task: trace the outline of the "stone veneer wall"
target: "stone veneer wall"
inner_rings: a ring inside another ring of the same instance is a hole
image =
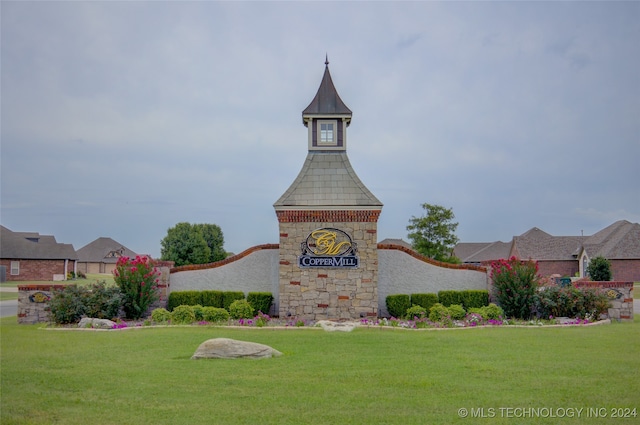
[[[473,289],[488,290],[488,276],[486,267],[470,265],[458,265],[440,262],[428,258],[412,250],[402,246],[393,244],[378,244],[379,272],[378,298],[380,308],[379,317],[389,317],[386,307],[386,297],[393,294],[436,293],[442,290],[469,290]]]
[[[53,291],[64,289],[66,285],[40,284],[32,284],[28,285],[19,285],[18,305],[17,318],[19,324],[32,324],[36,323],[49,322],[49,303],[47,302],[53,295]]]
[[[608,311],[608,315],[610,319],[619,320],[634,320],[633,291],[633,282],[623,282],[617,281],[599,282],[577,281],[572,284],[578,288],[582,287],[601,288],[608,292],[608,294],[611,299],[611,305]]]
[[[335,210],[317,211],[276,211],[280,225],[279,276],[279,317],[291,316],[311,320],[334,319],[354,319],[367,316],[374,317],[378,316],[378,288],[377,220],[381,211],[377,210],[353,211],[349,210]],[[299,268],[298,257],[301,253],[301,244],[313,230],[326,227],[338,229],[348,234],[356,245],[359,258],[359,269],[338,268]]]

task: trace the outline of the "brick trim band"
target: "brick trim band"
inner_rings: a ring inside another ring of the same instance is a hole
[[[279,223],[323,222],[369,222],[374,223],[378,221],[381,210],[281,210],[276,212]]]

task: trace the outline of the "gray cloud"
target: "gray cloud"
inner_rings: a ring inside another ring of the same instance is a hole
[[[354,168],[368,188],[385,203],[379,226],[380,237],[406,237],[405,225],[425,201],[453,208],[459,222],[459,236],[464,241],[505,240],[534,226],[555,234],[589,234],[619,219],[638,220],[640,209],[638,158],[640,154],[640,54],[636,46],[640,28],[640,3],[341,3],[341,13],[333,14],[330,26],[324,19],[327,3],[127,2],[3,2],[2,25],[1,223],[11,229],[49,233],[78,248],[100,236],[110,236],[137,251],[159,255],[159,243],[168,228],[181,221],[218,223],[225,233],[227,249],[237,252],[253,245],[277,240],[277,222],[271,205],[296,177],[306,154],[306,131],[300,120],[301,111],[311,101],[321,79],[325,52],[338,93],[355,113],[349,131],[349,155]]]

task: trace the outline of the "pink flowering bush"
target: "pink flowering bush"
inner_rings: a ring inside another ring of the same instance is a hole
[[[491,267],[491,275],[498,303],[503,310],[506,317],[521,319],[529,319],[534,315],[537,298],[537,291],[539,287],[538,278],[538,267],[536,262],[532,260],[524,261],[519,260],[515,257],[512,257],[508,260],[502,259],[492,262]]]
[[[148,256],[136,256],[134,259],[124,256],[119,258],[113,273],[115,282],[120,289],[123,295],[123,308],[126,318],[131,319],[139,319],[145,314],[150,305],[158,299],[158,294],[157,287],[159,274],[154,265],[153,261]]]

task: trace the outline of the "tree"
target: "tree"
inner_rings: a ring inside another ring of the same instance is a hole
[[[588,274],[593,281],[610,281],[612,276],[611,269],[611,265],[609,261],[605,258],[601,256],[598,256],[591,259],[588,266],[587,271]]]
[[[161,259],[166,260],[173,261],[176,266],[195,264],[204,264],[220,260],[226,258],[226,253],[223,247],[224,239],[220,227],[214,224],[193,224],[182,222],[167,230],[167,235],[161,242]]]
[[[426,210],[426,215],[419,218],[413,216],[410,220],[410,224],[406,227],[409,232],[408,237],[411,240],[413,248],[418,252],[428,257],[436,260],[454,263],[458,263],[459,259],[452,255],[452,249],[459,240],[455,234],[458,223],[452,221],[455,217],[452,209],[447,209],[441,206],[426,203],[421,206]]]
[[[211,252],[208,262],[213,262],[225,259],[227,255],[223,247],[224,241],[222,230],[218,225],[212,224],[196,224],[193,226],[200,229],[205,240]]]

